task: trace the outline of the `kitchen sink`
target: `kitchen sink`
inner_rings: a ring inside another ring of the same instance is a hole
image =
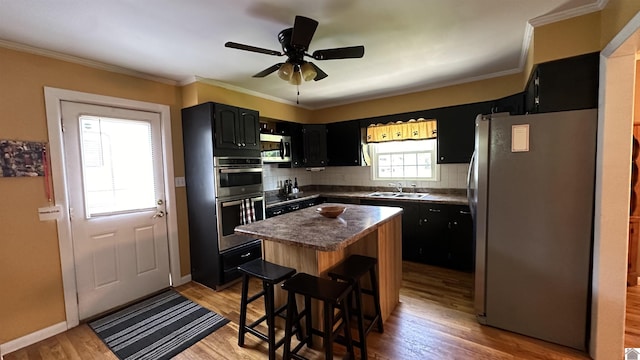
[[[374,197],[395,197],[395,196],[400,193],[390,192],[375,192],[370,194],[367,196]]]
[[[366,195],[369,197],[389,198],[412,199],[419,199],[429,194],[424,193],[414,193],[394,192],[376,192]]]
[[[417,199],[421,198],[427,195],[428,194],[420,193],[399,193],[397,194],[396,194],[395,198],[400,198]]]

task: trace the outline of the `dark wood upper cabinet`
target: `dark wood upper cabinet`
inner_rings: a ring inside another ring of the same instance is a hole
[[[302,165],[306,167],[327,166],[327,131],[325,125],[313,124],[315,125],[303,125],[302,131],[303,155]]]
[[[322,124],[302,124],[290,122],[280,122],[276,124],[276,131],[285,135],[291,136],[291,167],[321,167],[327,165],[327,132],[326,125]]]
[[[215,104],[215,114],[214,118],[215,130],[216,148],[225,149],[233,149],[238,148],[240,143],[239,138],[240,136],[238,122],[238,109],[232,106],[221,104]]]
[[[223,104],[215,104],[215,127],[216,147],[222,149],[236,149],[259,150],[259,114],[257,111],[235,107]]]
[[[245,148],[258,150],[260,149],[259,126],[259,112],[257,111],[241,108],[238,109],[239,115],[239,121],[240,137]]]
[[[529,113],[540,113],[594,108],[598,108],[599,66],[599,53],[592,53],[538,64],[533,70],[526,89],[525,111]]]
[[[500,99],[495,100],[493,106],[491,110],[492,113],[500,113],[507,112],[512,115],[520,115],[525,114],[525,98],[526,94],[524,91],[520,93],[504,97]]]
[[[362,157],[362,139],[359,119],[351,121],[347,121],[332,123],[326,125],[327,133],[327,155],[328,159],[327,166],[360,166]]]
[[[224,104],[209,102],[182,109],[182,116],[183,122],[208,124],[212,138],[213,151],[216,156],[241,156],[260,157],[259,130],[259,115],[258,111],[240,108]]]
[[[474,150],[475,138],[475,120],[478,115],[490,113],[493,105],[493,101],[461,105],[430,111],[430,117],[437,119],[437,163],[441,164],[460,163],[469,163]]]

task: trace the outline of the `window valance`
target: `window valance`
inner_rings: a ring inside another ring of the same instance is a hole
[[[373,124],[367,127],[367,142],[382,142],[389,141],[412,140],[435,139],[437,134],[437,125],[435,119],[426,119],[421,118],[417,119],[412,119],[405,122],[400,121],[396,122],[392,122],[385,124]]]

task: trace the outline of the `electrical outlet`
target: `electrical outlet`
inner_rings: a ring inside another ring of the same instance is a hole
[[[186,185],[185,177],[175,177],[175,187],[185,187]]]

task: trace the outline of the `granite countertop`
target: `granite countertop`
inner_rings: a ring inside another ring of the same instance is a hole
[[[457,205],[468,205],[468,201],[466,195],[462,192],[448,192],[426,191],[420,191],[420,193],[427,193],[427,195],[419,199],[401,198],[372,197],[368,195],[376,191],[374,190],[355,190],[333,189],[314,189],[304,191],[293,198],[287,198],[278,194],[267,197],[266,206],[267,208],[280,205],[292,203],[321,196],[337,198],[354,198],[372,200],[426,203],[437,203]]]
[[[296,246],[306,247],[322,251],[335,251],[346,247],[376,229],[378,225],[402,213],[403,209],[395,207],[382,207],[366,205],[340,204],[327,203],[321,206],[342,205],[346,207],[345,212],[336,218],[327,218],[316,212],[317,207],[307,208],[248,224],[235,227],[235,233],[240,234],[254,236],[258,238]]]

